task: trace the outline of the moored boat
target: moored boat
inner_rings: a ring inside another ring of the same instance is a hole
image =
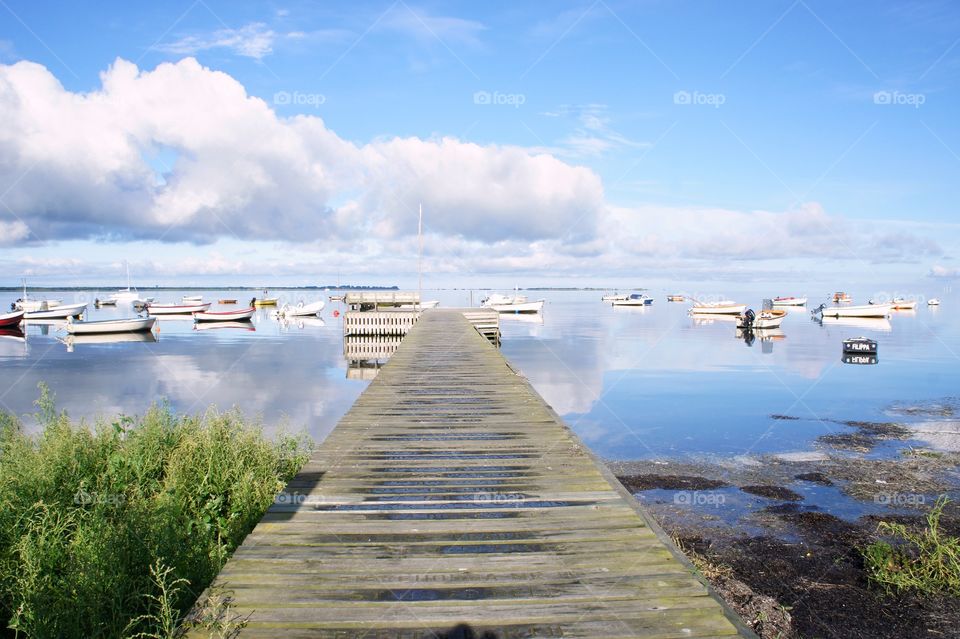
[[[629,294],[621,294],[616,293],[612,294],[603,295],[601,298],[602,301],[609,302],[623,301],[629,298]]]
[[[917,306],[917,301],[913,300],[907,300],[901,297],[895,297],[891,303],[891,308],[895,310],[915,310]]]
[[[212,304],[208,302],[199,304],[167,304],[147,303],[146,308],[147,312],[152,315],[167,315],[171,314],[178,315],[189,314],[203,312],[207,311]]]
[[[877,354],[878,345],[878,341],[862,336],[843,340],[843,348],[844,352],[852,353]]]
[[[750,309],[739,315],[738,328],[771,329],[778,328],[787,314],[787,311],[775,309],[761,310],[758,314]]]
[[[25,313],[24,311],[20,310],[4,314],[0,314],[0,327],[5,327],[9,328],[18,326],[23,318]]]
[[[688,311],[692,314],[721,314],[740,315],[746,311],[746,305],[738,304],[732,301],[725,300],[723,301],[704,303],[697,303]]]
[[[279,298],[275,297],[269,297],[267,289],[264,289],[260,298],[256,298],[252,301],[254,306],[277,306]]]
[[[189,295],[187,296],[182,296],[181,301],[184,304],[197,304],[203,302],[203,295]]]
[[[200,322],[246,321],[251,319],[256,312],[255,306],[249,308],[224,311],[202,311],[193,313],[193,317],[195,321]]]
[[[219,302],[217,303],[226,305],[229,304],[235,304],[237,303],[237,299],[232,299],[224,298],[217,301]]]
[[[806,297],[797,297],[789,296],[787,297],[777,297],[772,300],[774,306],[802,306],[806,304],[808,300]]]
[[[53,308],[44,308],[42,305],[39,310],[30,312],[25,312],[23,319],[27,320],[44,319],[65,319],[68,317],[75,317],[80,315],[87,309],[87,303],[78,303],[76,304],[61,304]]]
[[[612,303],[613,306],[644,306],[651,305],[654,301],[652,297],[649,297],[643,294],[634,293],[623,299],[614,300]]]
[[[672,294],[667,296],[667,301],[672,302],[682,302],[686,299],[684,295],[676,294]]]
[[[496,310],[500,313],[540,313],[546,300],[541,299],[533,302],[527,300],[526,296],[516,295],[512,297],[494,293],[481,302],[482,306]]]
[[[321,300],[310,303],[304,303],[302,300],[295,305],[285,304],[277,311],[277,315],[289,317],[304,316],[314,316],[321,312],[326,304]]]
[[[883,318],[889,316],[891,308],[891,304],[873,304],[854,306],[840,306],[828,307],[824,304],[822,304],[811,312],[814,314],[819,314],[825,317],[843,317],[866,318]]]
[[[930,306],[939,306],[941,301],[937,298],[932,298],[927,301],[927,305]]]
[[[156,322],[156,317],[137,317],[132,318],[75,322],[68,320],[66,327],[67,332],[74,335],[104,334],[113,333],[132,333],[150,331]]]
[[[832,300],[835,303],[848,303],[852,301],[851,295],[841,291],[839,291],[834,293]]]

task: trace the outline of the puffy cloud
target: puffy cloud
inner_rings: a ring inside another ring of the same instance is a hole
[[[147,72],[121,59],[102,74],[102,89],[87,94],[66,91],[46,68],[28,61],[0,67],[0,117],[7,124],[0,133],[0,180],[7,193],[3,200],[33,229],[43,229],[42,238],[126,237],[203,242],[219,237],[303,241],[333,237],[390,237],[415,231],[417,202],[431,208],[433,228],[452,235],[467,235],[489,241],[517,237],[528,240],[586,234],[604,199],[600,180],[592,171],[516,147],[482,146],[449,138],[422,140],[414,138],[377,140],[361,146],[340,138],[316,116],[278,117],[262,99],[250,96],[236,80],[188,58]],[[150,159],[161,154],[176,159],[159,181]]]

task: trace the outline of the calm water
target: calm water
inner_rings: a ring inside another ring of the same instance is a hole
[[[845,420],[891,421],[888,410],[893,402],[922,402],[957,395],[960,346],[959,300],[938,290],[943,306],[896,313],[890,320],[851,325],[821,325],[810,320],[807,309],[790,310],[778,336],[750,343],[738,337],[734,322],[696,319],[687,316],[687,304],[665,302],[666,291],[654,290],[655,304],[645,308],[615,308],[600,302],[600,292],[529,292],[529,296],[548,300],[542,318],[503,318],[503,352],[598,455],[612,459],[714,455],[721,456],[811,450],[817,436],[844,428],[835,422]],[[0,407],[20,415],[33,413],[38,383],[44,380],[56,393],[59,405],[75,417],[140,413],[153,401],[167,400],[177,411],[199,411],[212,404],[261,416],[269,430],[286,421],[290,428],[302,428],[321,441],[369,382],[348,378],[340,320],[331,314],[339,305],[328,302],[321,318],[283,324],[272,318],[269,309],[258,311],[253,331],[234,328],[195,330],[191,320],[160,319],[156,342],[64,343],[65,332],[54,326],[28,325],[24,338],[0,336]],[[880,341],[879,364],[858,366],[841,363],[841,340],[863,334]],[[468,291],[437,291],[424,294],[449,306],[469,305]],[[758,309],[763,291],[726,291],[730,297]],[[326,295],[317,291],[282,292],[280,301],[314,300]],[[129,308],[91,309],[89,319],[130,316]],[[255,291],[204,292],[206,301],[228,296],[248,301]],[[94,293],[43,294],[68,301],[93,299]],[[159,301],[179,301],[181,292],[153,292]],[[6,308],[19,294],[0,294],[0,308]],[[799,420],[776,420],[770,415],[786,415]],[[866,302],[867,294],[853,294],[856,302]]]

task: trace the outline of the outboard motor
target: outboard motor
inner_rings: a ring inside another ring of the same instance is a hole
[[[744,325],[751,328],[757,315],[755,313],[752,309],[747,309],[744,315]]]

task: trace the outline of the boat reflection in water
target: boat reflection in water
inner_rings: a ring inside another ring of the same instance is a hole
[[[248,331],[256,331],[255,326],[248,320],[244,321],[213,321],[199,322],[195,323],[193,330],[198,331],[202,331],[214,329],[230,329]]]
[[[863,329],[879,332],[890,332],[893,328],[888,318],[866,318],[844,317],[814,317],[813,320],[824,327],[832,326]]]
[[[29,355],[29,349],[25,334],[21,331],[19,327],[13,328],[4,328],[0,329],[0,357],[23,357]]]
[[[290,330],[294,328],[301,330],[309,328],[319,328],[327,326],[325,322],[321,317],[301,316],[293,316],[289,317],[278,317],[277,320],[280,326],[281,330]]]
[[[94,334],[68,335],[58,339],[67,346],[67,352],[74,352],[75,346],[80,345],[96,345],[138,342],[148,343],[157,341],[157,337],[152,331],[140,332],[112,333]]]
[[[861,365],[873,365],[878,363],[878,358],[876,354],[863,354],[844,352],[842,356],[841,361],[846,364]]]
[[[736,333],[737,339],[742,339],[748,347],[752,347],[755,341],[759,340],[761,344],[761,352],[765,354],[773,353],[773,343],[776,341],[786,340],[786,336],[781,328],[764,329],[752,329],[737,328]]]
[[[707,313],[700,313],[691,316],[693,321],[693,326],[702,326],[722,323],[737,324],[740,320],[739,315],[735,314]]]

